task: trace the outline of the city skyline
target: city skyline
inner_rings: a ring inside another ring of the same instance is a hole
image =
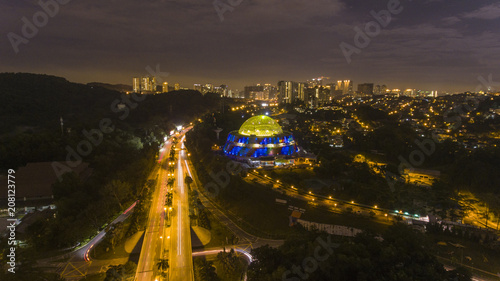
[[[438,280],[485,281],[500,278],[500,64],[500,1],[432,0],[207,0],[109,0],[25,0],[0,3],[0,57],[0,156],[0,281],[123,280],[151,281],[292,280]]]
[[[212,93],[220,94],[221,96],[233,98],[243,98],[257,100],[272,100],[276,99],[280,103],[292,103],[296,100],[300,100],[307,103],[318,105],[317,102],[323,103],[349,96],[359,98],[373,96],[390,95],[414,97],[435,97],[449,95],[468,93],[493,93],[498,92],[494,85],[486,83],[477,87],[474,91],[467,91],[455,93],[433,90],[417,88],[391,88],[384,84],[381,85],[372,83],[356,83],[351,80],[341,80],[333,81],[328,77],[321,77],[309,79],[305,82],[287,81],[279,81],[274,85],[270,83],[260,83],[244,86],[244,90],[231,89],[226,85],[215,86],[211,83],[196,83],[191,87],[185,87],[176,82],[174,86],[170,86],[167,81],[157,84],[155,76],[132,77],[132,92],[147,94],[157,94],[180,90],[193,90],[198,91],[203,94]],[[354,85],[358,85],[356,91]],[[487,90],[486,86],[491,86]]]
[[[66,1],[45,1],[48,16],[46,22],[41,15],[45,10],[37,2],[3,3],[2,32],[5,36],[0,47],[4,59],[0,72],[20,72],[43,73],[64,77],[73,82],[98,82],[130,84],[130,78],[149,74],[145,68],[159,65],[162,72],[169,72],[168,79],[184,85],[209,82],[215,85],[227,84],[231,89],[243,90],[244,86],[260,83],[275,83],[280,80],[301,81],[326,74],[334,80],[349,79],[363,83],[387,84],[394,88],[420,88],[454,92],[474,90],[479,83],[478,78],[498,73],[499,39],[500,5],[491,0],[473,4],[468,1],[456,1],[452,6],[442,1],[409,2],[405,1],[372,1],[361,5],[361,1],[322,0],[317,3],[305,5],[299,2],[261,1],[251,2],[233,1],[234,7],[224,2],[205,3],[170,1],[126,2],[117,7],[115,2],[103,3],[95,1],[81,3]],[[24,18],[33,25],[34,16],[39,24],[31,38],[23,37]],[[355,38],[359,30],[370,35],[367,42],[356,44]],[[377,20],[377,15],[385,15],[390,3],[394,4],[390,13],[391,21]],[[57,9],[46,3],[59,3]],[[352,52],[346,60],[345,50]],[[254,20],[258,13],[259,21]]]

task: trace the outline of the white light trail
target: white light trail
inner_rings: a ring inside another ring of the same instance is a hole
[[[185,162],[186,167],[189,175],[190,175],[191,178],[193,178],[191,173],[190,170],[189,166],[188,165],[187,160],[184,160]]]
[[[178,246],[177,253],[179,257],[181,254],[182,237],[181,232],[182,227],[181,224],[182,219],[181,218],[182,213],[181,210],[181,200],[178,200]]]

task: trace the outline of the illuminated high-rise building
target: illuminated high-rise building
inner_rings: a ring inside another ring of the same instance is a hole
[[[133,91],[137,93],[141,92],[141,78],[137,77],[134,77],[133,80]]]
[[[279,98],[278,96],[279,103],[292,103],[293,101],[293,83],[295,82],[287,81],[280,81],[278,82]]]
[[[213,92],[219,94],[221,96],[226,97],[228,94],[228,86],[223,84],[222,85],[213,87]]]
[[[317,86],[316,87],[310,88],[306,88],[304,91],[303,97],[301,99],[304,103],[306,105],[309,107],[315,107],[321,104],[325,103],[330,102],[330,89],[325,87]]]
[[[244,98],[249,99],[263,99],[264,90],[264,86],[257,84],[259,85],[251,86],[245,86],[244,91]]]
[[[294,97],[294,102],[297,98],[302,97],[303,97],[305,93],[306,85],[307,84],[303,83],[298,82],[297,84],[296,82],[296,87],[297,91],[295,96]]]
[[[276,87],[270,84],[264,84],[263,93],[263,99],[266,100],[271,100],[276,98],[277,91],[278,91]]]
[[[290,104],[300,99],[304,99],[305,84],[304,83],[289,81],[279,81],[278,84],[278,102],[281,103],[286,103]]]
[[[166,93],[167,92],[169,91],[168,86],[168,82],[163,82],[162,87],[162,92]]]
[[[155,92],[156,90],[156,78],[154,77],[142,77],[141,80],[141,91],[146,92]]]
[[[174,90],[178,91],[179,89],[180,91],[180,84],[179,83],[175,83],[174,86]]]
[[[141,82],[141,91],[150,91],[150,88],[149,77],[142,77]]]
[[[150,77],[150,85],[151,91],[155,91],[157,90],[157,86],[156,79],[155,77]]]
[[[353,81],[349,80],[338,80],[336,84],[335,89],[337,91],[341,91],[342,93],[342,95],[349,95],[353,93]]]
[[[134,77],[133,80],[133,90],[134,92],[147,93],[153,93],[157,92],[156,78],[154,77]]]

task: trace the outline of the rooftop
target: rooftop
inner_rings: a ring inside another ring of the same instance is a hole
[[[239,134],[249,136],[253,135],[261,137],[267,137],[277,135],[283,133],[281,126],[272,118],[265,115],[255,116],[250,118],[243,123],[239,130]]]

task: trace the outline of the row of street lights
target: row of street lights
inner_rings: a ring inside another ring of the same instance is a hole
[[[409,213],[398,210],[396,213],[401,214],[403,214],[409,216]],[[273,181],[268,175],[264,174],[264,176],[265,178],[271,180],[269,181]],[[352,200],[351,202],[350,200],[350,204],[356,205],[355,201]],[[313,191],[308,191],[308,194],[314,196],[316,196],[311,192]],[[292,185],[289,187],[292,189],[298,190]],[[373,209],[378,209],[378,205],[374,205]],[[388,219],[388,213],[385,213],[384,216],[385,217]],[[280,184],[280,180],[276,180],[276,183]],[[333,200],[332,196],[329,196],[328,199]],[[337,207],[337,203],[334,203],[334,206]],[[315,201],[314,197],[313,199],[312,197],[312,201]],[[254,173],[256,173],[256,170],[253,170]],[[413,215],[416,217],[418,217],[418,215]]]

